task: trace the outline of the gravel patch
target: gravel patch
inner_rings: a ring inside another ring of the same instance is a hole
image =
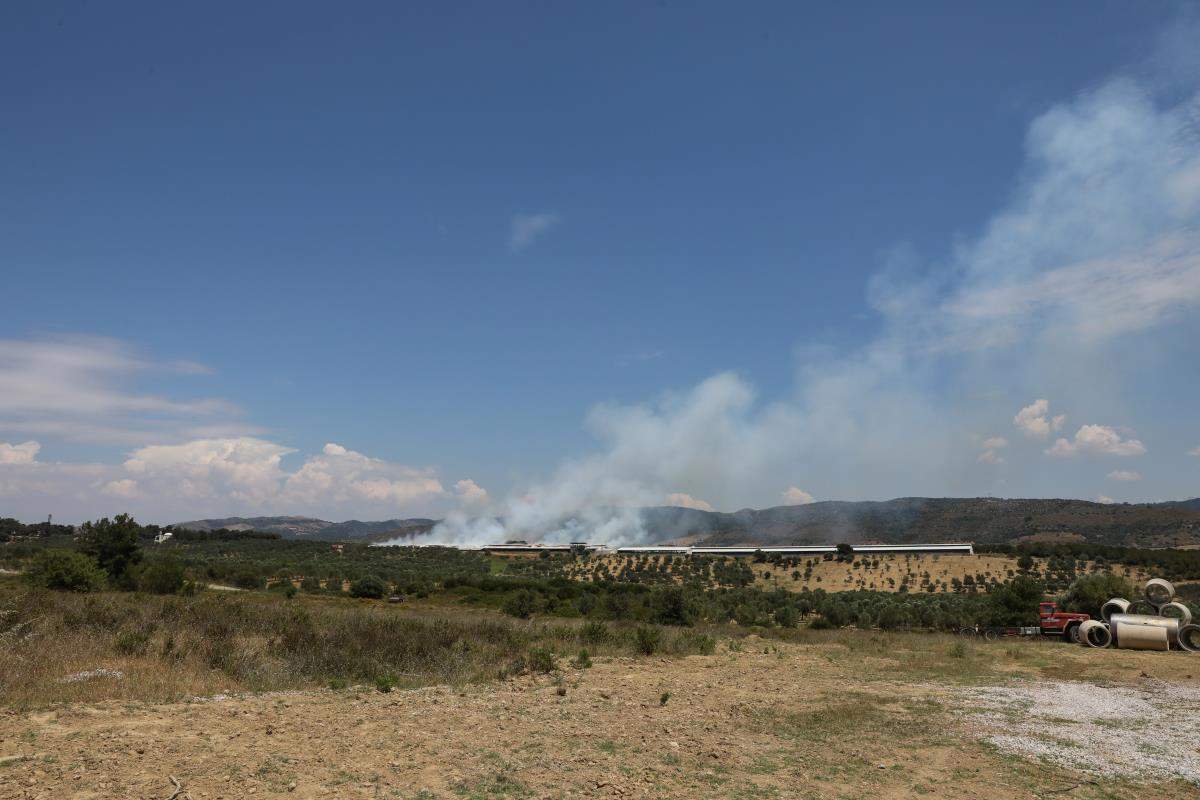
[[[118,670],[103,668],[79,672],[58,679],[58,683],[75,683],[100,678],[109,678],[120,680],[124,678],[124,673]]]
[[[1137,778],[1182,778],[1200,786],[1200,688],[1148,680],[1137,687],[1107,687],[1078,682],[1041,682],[961,690],[959,695],[974,708],[961,712],[971,729],[1002,750],[1047,761],[1091,774]]]

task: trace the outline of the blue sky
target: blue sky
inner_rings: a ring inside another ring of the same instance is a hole
[[[0,514],[80,518],[129,508],[148,518],[294,511],[341,517],[506,513],[535,496],[539,520],[571,506],[675,501],[730,509],[800,498],[882,498],[905,494],[981,494],[1154,499],[1200,495],[1197,351],[1195,241],[1196,75],[1194,8],[1168,4],[861,4],[852,9],[780,4],[326,4],[231,5],[21,3],[0,9],[0,261],[4,314],[0,318],[0,462]],[[1043,437],[1016,426],[1017,412],[1041,399],[1065,420]],[[1100,294],[1084,297],[1063,286],[1074,277]],[[1114,307],[1112,286],[1139,310]],[[1097,280],[1079,265],[1109,264]],[[1114,323],[1099,332],[1080,316]]]

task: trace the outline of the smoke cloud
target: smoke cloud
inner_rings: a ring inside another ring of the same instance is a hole
[[[781,399],[764,403],[746,378],[730,372],[716,375],[691,388],[636,405],[596,407],[586,421],[598,444],[595,452],[567,462],[545,480],[490,504],[486,513],[450,515],[425,541],[473,544],[509,538],[552,541],[637,542],[647,537],[637,508],[658,505],[669,495],[687,495],[727,511],[748,504],[770,505],[796,485],[820,497],[856,498],[926,494],[1002,493],[1045,497],[1048,477],[1054,492],[1093,495],[1105,472],[1086,472],[1087,459],[1054,458],[1082,453],[1095,460],[1141,458],[1154,438],[1177,440],[1169,418],[1154,415],[1152,398],[1170,390],[1170,373],[1134,353],[1189,353],[1200,335],[1200,99],[1196,69],[1176,61],[1169,47],[1132,75],[1119,75],[1042,113],[1029,124],[1024,164],[1011,195],[974,236],[963,237],[942,258],[923,260],[901,242],[865,289],[878,334],[850,352],[807,345],[799,350],[794,390]],[[1008,424],[1025,434],[1019,442],[990,437],[981,456],[979,432]],[[1046,442],[1068,417],[1096,420],[1046,449]],[[1188,481],[1159,488],[1187,492]]]

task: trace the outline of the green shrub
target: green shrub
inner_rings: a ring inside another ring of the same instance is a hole
[[[120,655],[143,655],[148,648],[150,633],[146,630],[127,630],[119,633],[116,637],[114,643],[114,648]]]
[[[306,576],[301,580],[300,590],[306,593],[317,593],[321,591],[321,585],[319,579],[313,576]]]
[[[829,630],[836,627],[826,618],[821,616],[813,619],[809,624],[808,628],[815,630]]]
[[[530,617],[533,612],[535,603],[535,599],[532,593],[527,590],[522,589],[507,599],[502,606],[502,610],[504,613],[517,618],[526,619]]]
[[[777,625],[787,628],[794,628],[798,623],[799,615],[794,606],[786,605],[775,611],[774,618]]]
[[[584,624],[579,630],[579,637],[581,641],[593,644],[596,644],[607,641],[611,635],[608,626],[604,622],[593,620]]]
[[[635,631],[635,645],[638,652],[649,656],[658,650],[661,639],[661,632],[659,629],[646,626],[639,626]]]
[[[1098,619],[1101,606],[1110,599],[1120,597],[1133,600],[1139,598],[1140,594],[1127,579],[1111,573],[1098,573],[1075,578],[1060,601],[1064,610],[1085,612]]]
[[[384,693],[389,693],[397,686],[397,679],[391,675],[380,675],[375,680],[375,685],[379,692]]]
[[[593,666],[593,663],[587,650],[585,649],[581,649],[577,657],[570,662],[572,667],[579,669],[587,669]]]
[[[548,648],[536,647],[530,650],[526,660],[526,664],[530,672],[543,674],[552,672],[557,668],[557,664],[554,654]]]
[[[660,706],[665,706],[669,700],[671,695],[669,691],[664,691],[660,697]]]
[[[351,582],[350,591],[350,596],[359,598],[381,599],[387,594],[388,588],[386,583],[381,579],[375,576],[367,576]]]
[[[94,559],[77,551],[61,549],[48,549],[36,554],[27,573],[27,579],[35,585],[45,588],[64,591],[85,592],[97,591],[103,587],[106,575],[99,567]]]
[[[232,580],[233,585],[239,588],[249,590],[262,589],[265,585],[265,581],[263,577],[257,573],[249,570],[242,570],[235,575]]]
[[[156,594],[174,594],[179,593],[183,590],[186,579],[183,565],[172,559],[153,562],[143,567],[137,574],[136,584],[139,591]]]

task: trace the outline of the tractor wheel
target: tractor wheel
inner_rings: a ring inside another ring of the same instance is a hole
[[[984,638],[989,641],[997,641],[1001,636],[1001,631],[994,629],[989,629],[984,633]]]
[[[1078,634],[1080,623],[1075,623],[1065,629],[1063,637],[1064,641],[1069,643],[1080,644]]]
[[[977,633],[976,629],[969,627],[962,627],[958,632],[960,636],[967,637],[975,637]]]

